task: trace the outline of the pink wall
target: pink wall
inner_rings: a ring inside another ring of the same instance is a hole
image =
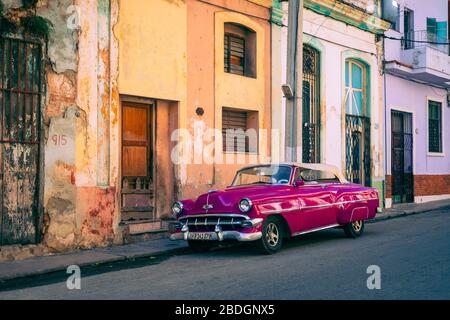
[[[387,139],[387,174],[391,175],[391,128],[390,115],[391,109],[413,113],[414,143],[414,174],[450,174],[450,125],[450,109],[447,105],[446,100],[446,91],[441,89],[436,88],[406,80],[390,75],[386,75],[387,83],[386,91],[387,111],[387,121],[386,125]],[[434,100],[443,102],[443,152],[444,156],[431,156],[427,155],[428,148],[427,133],[428,129],[427,110],[427,97]]]

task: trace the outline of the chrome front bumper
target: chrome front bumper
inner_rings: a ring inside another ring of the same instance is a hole
[[[242,242],[252,241],[259,240],[262,236],[262,232],[246,233],[235,231],[221,231],[212,233],[212,239],[207,241],[217,241],[232,240],[236,240]],[[189,240],[189,231],[185,232],[181,232],[175,233],[170,235],[170,240]]]
[[[223,225],[231,225],[243,228],[255,228],[259,226],[264,222],[262,218],[249,219],[247,216],[245,220],[233,222],[233,218],[230,222],[224,222],[218,219],[216,223],[212,224],[205,219],[204,222],[198,222],[198,219],[208,217],[208,216],[201,215],[199,216],[191,216],[188,218],[183,218],[187,221],[177,221],[178,227],[174,229],[179,231],[171,234],[170,239],[173,240],[188,240],[193,239],[189,236],[196,233],[190,230],[190,226],[201,226],[214,225],[214,232],[207,232],[209,235],[209,239],[205,241],[213,241],[236,240],[242,242],[259,240],[262,236],[262,232],[250,232],[246,233],[233,230],[223,230]],[[189,223],[190,219],[195,219],[195,222]],[[231,215],[222,215],[225,217],[234,217]],[[204,232],[197,232],[200,233],[206,233]]]

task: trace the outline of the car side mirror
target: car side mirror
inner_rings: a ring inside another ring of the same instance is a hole
[[[294,187],[300,187],[305,185],[305,184],[304,180],[300,179],[296,180],[294,183]]]

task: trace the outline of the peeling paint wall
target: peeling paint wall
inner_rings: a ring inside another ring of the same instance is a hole
[[[53,25],[53,30],[48,40],[46,51],[47,63],[44,76],[46,92],[42,106],[44,145],[42,149],[44,195],[42,204],[44,209],[43,226],[43,245],[48,249],[35,251],[61,251],[120,243],[121,237],[118,231],[119,218],[117,188],[118,129],[118,110],[119,100],[117,87],[118,65],[118,44],[113,35],[112,29],[117,21],[119,5],[117,0],[57,0],[40,0],[37,6],[36,14],[48,19]],[[6,10],[13,9],[19,12],[23,1],[2,0]],[[75,21],[80,23],[75,28],[70,25]],[[110,150],[110,142],[116,146],[114,150]],[[6,258],[11,260],[11,254]]]
[[[56,31],[49,41],[49,56],[52,70],[47,73],[49,104],[48,113],[49,132],[45,150],[45,189],[44,206],[48,220],[48,230],[45,236],[47,246],[59,251],[74,248],[85,248],[110,244],[117,238],[118,220],[118,198],[116,194],[117,186],[110,183],[110,127],[113,84],[118,81],[112,78],[112,56],[118,57],[113,51],[112,26],[112,8],[117,8],[117,2],[104,0],[66,1],[49,1],[48,6],[39,8],[38,12],[53,22]],[[79,18],[80,28],[76,31],[70,31],[66,26],[68,9],[71,4],[77,5],[81,14]]]

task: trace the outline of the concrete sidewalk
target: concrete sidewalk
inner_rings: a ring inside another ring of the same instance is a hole
[[[25,260],[0,263],[0,287],[2,281],[31,276],[35,276],[64,270],[71,265],[77,265],[81,267],[148,257],[169,254],[185,252],[188,250],[186,242],[180,241],[173,242],[167,239],[161,239],[159,240],[151,240],[127,245],[81,251],[68,254],[64,254],[32,258]],[[411,204],[399,205],[392,209],[385,209],[382,213],[378,214],[375,220],[370,222],[373,223],[389,219],[421,213],[443,208],[450,208],[450,199],[420,204]]]
[[[2,281],[45,274],[58,271],[66,270],[68,266],[77,265],[81,267],[116,262],[147,257],[154,257],[167,254],[180,253],[188,250],[187,242],[181,241],[171,241],[168,239],[161,239],[157,240],[151,240],[127,245],[78,251],[73,253],[38,257],[23,260],[0,263],[0,287]]]
[[[377,214],[376,218],[371,223],[385,220],[395,218],[427,212],[439,209],[446,208],[450,208],[450,199],[445,199],[447,200],[442,200],[424,203],[418,204],[412,203],[395,205],[395,207],[388,209],[384,209],[382,213]]]

